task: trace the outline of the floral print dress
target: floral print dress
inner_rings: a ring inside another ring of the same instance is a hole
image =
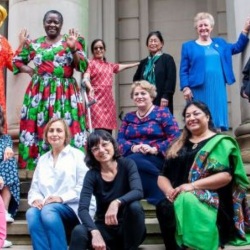
[[[19,153],[19,167],[23,169],[25,168],[31,170],[35,168],[39,156],[48,151],[50,147],[43,141],[43,131],[45,126],[50,119],[54,117],[60,117],[65,119],[70,128],[72,137],[71,141],[71,145],[83,150],[86,138],[85,121],[85,112],[82,97],[75,79],[73,76],[74,69],[83,73],[88,66],[84,51],[85,47],[85,42],[83,38],[79,37],[77,43],[78,53],[80,57],[80,61],[78,65],[74,65],[73,55],[67,45],[66,40],[68,35],[64,35],[61,40],[54,44],[47,44],[45,36],[29,42],[13,59],[14,69],[14,74],[20,73],[20,68],[33,60],[35,72],[27,88],[24,98],[23,105],[21,111],[20,130]]]
[[[1,135],[0,138],[0,176],[3,178],[4,182],[4,186],[7,186],[9,189],[11,194],[11,198],[9,206],[8,211],[13,217],[16,213],[19,205],[20,199],[20,185],[19,181],[17,163],[15,158],[13,157],[9,159],[4,161],[4,153],[6,148],[8,147],[12,148],[13,144],[10,136],[8,135]]]

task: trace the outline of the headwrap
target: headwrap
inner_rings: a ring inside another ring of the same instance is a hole
[[[0,7],[0,27],[1,27],[3,23],[7,16],[7,11],[1,4]]]

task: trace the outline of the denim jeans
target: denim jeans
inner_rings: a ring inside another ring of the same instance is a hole
[[[47,205],[46,205],[40,210],[34,207],[29,208],[26,213],[26,218],[28,223],[28,227],[31,237],[33,248],[35,250],[67,250],[67,240],[66,236],[65,227],[73,229],[79,222],[79,221],[75,213],[68,205],[60,203],[52,203]]]
[[[106,244],[106,250],[137,250],[139,246],[143,241],[146,235],[146,229],[144,219],[145,221],[144,212],[139,201],[134,201],[124,207],[123,220],[121,224],[116,226],[108,226],[103,222],[96,222],[96,227],[100,232]],[[82,224],[75,227],[72,233],[70,245],[69,250],[82,250],[91,249],[91,235],[86,226]]]

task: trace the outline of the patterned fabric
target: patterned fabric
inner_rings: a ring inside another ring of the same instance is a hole
[[[19,205],[20,197],[20,187],[18,173],[17,165],[16,161],[14,157],[6,161],[3,161],[4,156],[4,152],[7,146],[12,148],[12,141],[10,136],[8,135],[4,135],[0,136],[0,177],[1,175],[4,181],[4,186],[8,186],[11,193],[11,200],[9,206],[9,210],[8,212],[12,214],[14,216],[16,213]]]
[[[119,148],[123,156],[128,156],[126,155],[132,154],[131,147],[132,145],[141,144],[147,144],[158,149],[160,155],[164,156],[167,149],[171,142],[178,137],[180,133],[179,130],[178,125],[175,119],[171,114],[168,108],[163,108],[155,106],[151,113],[147,116],[141,119],[137,118],[136,112],[133,112],[126,114],[119,130],[118,136],[118,140]]]
[[[34,170],[39,156],[48,151],[49,147],[43,142],[43,129],[51,117],[61,117],[65,119],[69,125],[72,136],[71,145],[83,150],[86,138],[84,108],[81,95],[76,81],[73,77],[74,68],[81,72],[85,71],[87,67],[87,61],[84,53],[85,43],[83,38],[79,38],[77,44],[78,53],[80,57],[80,61],[78,65],[74,64],[73,56],[66,43],[67,35],[64,35],[61,40],[53,45],[46,43],[45,37],[41,37],[31,42],[19,53],[14,58],[14,74],[19,73],[22,66],[28,64],[32,59],[35,66],[35,73],[32,78],[25,93],[24,100],[21,112],[20,131],[19,156],[19,167]]]
[[[249,183],[245,171],[241,157],[239,148],[235,140],[229,136],[223,135],[218,135],[213,138],[198,152],[193,165],[190,170],[189,181],[192,182],[212,175],[220,172],[227,171],[232,167],[233,183],[233,191],[232,195],[234,214],[234,220],[237,231],[240,238],[245,239],[245,230],[249,228],[250,223],[249,216],[249,211],[248,206],[244,207],[247,204],[246,199],[246,191],[248,187]],[[218,208],[219,200],[218,193],[214,191],[208,190],[195,190],[194,193],[201,202],[204,202],[213,207]]]
[[[12,71],[13,70],[12,63],[13,53],[10,45],[7,40],[7,39],[0,35],[0,104],[3,109],[5,116],[6,114],[6,106],[5,91],[4,76],[3,72],[5,67]],[[7,126],[5,126],[5,132],[7,132]]]
[[[119,64],[105,62],[105,61],[97,59],[92,59],[89,63],[88,68],[86,72],[90,74],[90,78],[91,84],[94,90],[95,98],[98,102],[91,106],[91,117],[92,127],[94,128],[117,129],[116,115],[116,111],[115,102],[112,93],[113,79],[114,73],[118,73],[119,68]],[[89,117],[86,118],[89,119]]]
[[[145,68],[143,74],[143,79],[147,80],[150,83],[154,85],[156,85],[155,74],[155,69],[154,71],[156,61],[157,61],[162,54],[163,53],[159,53],[153,56],[149,56],[148,59],[147,64],[146,62]]]

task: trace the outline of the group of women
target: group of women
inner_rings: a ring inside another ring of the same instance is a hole
[[[216,132],[227,129],[226,92],[225,83],[232,84],[234,80],[231,56],[244,50],[248,41],[247,35],[250,29],[250,23],[248,19],[236,44],[229,44],[223,39],[210,37],[214,22],[213,17],[207,13],[199,13],[195,18],[195,25],[198,35],[197,40],[183,44],[180,71],[181,88],[185,98],[188,102],[183,112],[185,126],[181,134],[177,123],[173,115],[173,98],[176,82],[176,67],[172,56],[161,52],[164,42],[160,31],[151,32],[148,36],[146,42],[150,55],[139,63],[127,64],[108,63],[105,57],[106,45],[100,38],[92,42],[91,49],[94,58],[88,61],[85,54],[85,41],[75,29],[70,29],[68,34],[62,35],[63,16],[56,9],[46,12],[43,21],[46,35],[32,41],[25,29],[20,33],[20,49],[16,51],[13,61],[14,73],[26,73],[30,75],[31,81],[26,91],[21,112],[19,155],[19,167],[35,170],[28,198],[30,207],[26,215],[34,249],[67,249],[67,241],[68,231],[72,231],[69,248],[73,250],[82,249],[137,249],[144,239],[146,232],[144,220],[144,213],[139,201],[143,198],[155,206],[166,249],[191,249],[214,250],[224,246],[229,241],[236,244],[250,244],[246,232],[250,224],[247,211],[246,193],[248,182],[237,143],[230,137]],[[113,74],[138,65],[130,93],[137,110],[126,114],[119,130],[117,143],[110,134],[116,127],[115,103],[112,94]],[[98,101],[92,107],[92,121],[95,131],[86,137],[85,117],[81,94],[73,74],[74,69],[83,73],[83,81],[87,88],[89,97]],[[7,209],[11,210],[10,202],[12,197],[15,206],[13,215],[19,202],[10,184],[5,181],[9,179],[1,172],[3,178],[0,205],[4,203],[5,188],[8,192]],[[3,162],[14,156],[9,137],[3,134],[0,138],[7,141],[1,144],[10,146],[3,147]],[[28,65],[32,59],[34,63],[34,69]],[[86,155],[81,151],[86,144]],[[19,187],[18,178],[13,182]],[[6,173],[11,173],[4,164]],[[9,166],[17,172],[16,166]],[[192,99],[203,100],[206,104]],[[213,91],[215,84],[218,91]],[[214,94],[219,93],[220,99]]]

